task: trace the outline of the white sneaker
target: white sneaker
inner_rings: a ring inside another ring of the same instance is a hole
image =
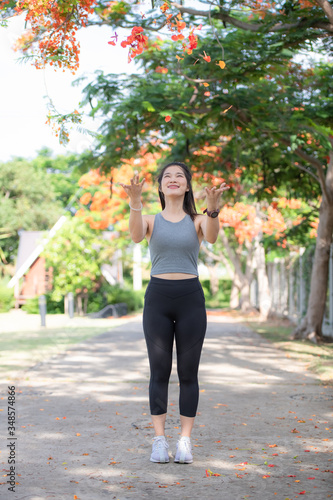
[[[157,463],[168,463],[169,461],[169,457],[167,449],[169,448],[169,446],[165,438],[165,436],[157,436],[153,438],[152,452],[151,454],[150,461]]]
[[[174,462],[180,463],[183,464],[189,464],[193,462],[193,458],[192,453],[190,438],[188,437],[181,437],[178,442],[177,444],[177,448],[175,457]]]

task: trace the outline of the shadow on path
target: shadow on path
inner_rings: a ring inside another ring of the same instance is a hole
[[[3,498],[16,500],[72,499],[76,497],[81,500],[166,498],[179,499],[195,498],[236,500],[245,498],[261,500],[296,498],[301,492],[308,499],[333,498],[332,414],[333,408],[332,389],[321,385],[302,365],[292,361],[266,341],[240,323],[222,318],[210,318],[200,366],[200,398],[198,415],[192,437],[195,462],[191,465],[174,464],[172,458],[180,432],[178,412],[178,380],[174,363],[169,390],[169,403],[166,432],[170,447],[170,464],[154,464],[149,461],[153,433],[148,404],[149,368],[140,317],[91,339],[22,373],[22,377],[2,383],[2,416],[7,414],[7,385],[15,385],[17,402],[16,482],[15,493],[8,492],[7,478],[3,477],[0,492]],[[3,475],[9,470],[6,443],[1,452]],[[8,437],[6,418],[1,418],[1,435]]]

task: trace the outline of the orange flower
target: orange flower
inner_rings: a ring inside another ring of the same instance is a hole
[[[220,66],[221,69],[224,69],[226,65],[225,62],[220,60],[217,64],[219,66]]]
[[[186,25],[186,23],[182,21],[181,22],[177,22],[177,28],[178,32],[183,31],[181,30],[185,29]]]
[[[148,37],[142,34],[143,30],[143,27],[134,26],[131,31],[131,35],[127,37],[127,39],[121,42],[121,46],[124,48],[129,45],[130,46],[129,57],[129,63],[136,55],[141,54],[144,48],[145,50],[148,46]]]
[[[81,196],[80,201],[82,204],[86,205],[91,201],[92,197],[90,193],[88,192],[85,193]]]
[[[204,50],[204,55],[202,55],[200,54],[206,62],[211,62],[211,57],[209,55],[208,56]]]
[[[198,40],[197,36],[194,35],[192,30],[189,36],[189,41],[188,50],[192,51],[193,50],[197,48],[197,40]]]
[[[162,12],[163,13],[164,13],[170,8],[167,2],[165,2],[160,8],[160,9]]]
[[[184,35],[180,34],[178,35],[174,35],[170,38],[174,41],[183,40],[185,38]]]
[[[164,74],[168,73],[168,69],[165,67],[157,66],[155,70],[155,72]]]
[[[167,115],[165,118],[165,122],[167,122],[171,121],[171,116]]]

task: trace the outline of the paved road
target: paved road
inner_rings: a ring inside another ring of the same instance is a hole
[[[99,500],[106,499],[133,500],[165,498],[170,499],[280,500],[301,498],[320,500],[333,497],[333,467],[332,424],[333,402],[332,388],[324,386],[300,364],[291,360],[241,323],[231,318],[210,316],[200,369],[200,402],[192,439],[194,447],[194,461],[191,465],[167,464],[154,464],[149,461],[153,434],[148,404],[148,386],[149,370],[140,316],[114,328],[1,383],[1,433],[3,437],[1,450],[2,482],[0,489],[1,499],[26,500]],[[178,381],[174,364],[170,385],[167,427],[170,455],[174,454],[180,431],[178,413]],[[14,385],[16,389],[17,413],[16,441],[7,439],[7,385]],[[4,475],[9,469],[8,460],[10,449],[8,444],[13,443],[12,456],[15,451],[15,492],[9,492]]]

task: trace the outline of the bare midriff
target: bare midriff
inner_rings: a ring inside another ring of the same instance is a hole
[[[197,276],[192,274],[178,273],[163,273],[165,274],[151,275],[154,277],[163,279],[174,280],[186,279],[197,278]]]

